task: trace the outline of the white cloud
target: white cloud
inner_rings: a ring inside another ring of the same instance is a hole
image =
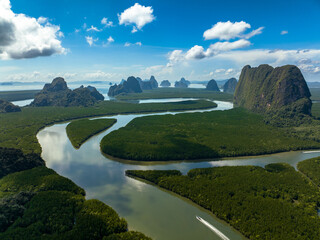
[[[187,52],[185,56],[185,57],[187,60],[192,59],[201,59],[206,57],[206,53],[204,52],[204,48],[201,46],[196,45],[189,50]]]
[[[48,18],[43,17],[39,17],[37,20],[38,23],[40,24],[44,24],[48,22]]]
[[[131,32],[132,33],[134,33],[138,31],[138,29],[134,26]]]
[[[280,31],[282,32],[279,34],[284,35],[288,34],[288,31],[286,30],[282,30],[284,31]]]
[[[233,42],[218,42],[214,44],[210,45],[209,49],[207,51],[211,52],[213,54],[209,54],[208,56],[217,54],[217,53],[221,52],[228,51],[241,48],[247,47],[251,45],[250,41],[243,39],[238,40]]]
[[[101,21],[101,25],[102,24],[106,27],[112,27],[113,26],[113,22],[112,21],[108,21],[108,20],[109,19],[104,17]]]
[[[262,34],[263,27],[261,27],[247,34],[244,34],[245,31],[251,28],[250,24],[243,21],[239,22],[232,22],[229,21],[225,22],[219,22],[215,24],[212,28],[205,31],[203,35],[206,41],[207,40],[217,39],[222,40],[228,40],[236,38],[244,38],[248,39],[258,34]]]
[[[91,27],[85,30],[88,32],[91,31],[100,32],[103,30],[98,29],[98,28],[93,26],[92,24]]]
[[[61,42],[58,38],[60,34],[60,27],[49,23],[47,18],[41,17],[38,19],[21,14],[14,13],[11,9],[11,5],[9,0],[0,0],[0,59],[12,59],[33,58],[41,56],[50,56],[54,54],[61,54],[66,53],[66,49],[61,46]]]
[[[112,36],[109,36],[108,40],[107,38],[108,43],[110,43],[114,42],[114,38],[113,40]]]
[[[86,38],[85,36],[86,40],[90,47],[94,44],[94,42],[98,41],[98,38],[94,39],[94,38],[90,36],[86,36]]]
[[[217,69],[216,68],[215,73],[223,73],[227,70],[223,69]]]
[[[172,67],[175,64],[184,60],[185,59],[185,55],[182,50],[175,50],[171,52],[168,55],[169,63],[167,65],[168,67]]]
[[[92,72],[84,74],[84,79],[105,79],[105,78],[109,79],[115,76],[115,74],[113,73],[106,73],[100,70],[99,70],[95,72]]]
[[[254,30],[247,34],[245,34],[239,37],[243,38],[248,39],[249,39],[254,36],[257,35],[261,34],[263,29],[265,28],[263,27],[259,27],[259,28]]]
[[[173,69],[171,68],[169,68],[164,65],[156,65],[154,66],[146,67],[146,68],[140,71],[139,76],[141,76],[143,78],[149,78],[151,75],[155,76],[159,78],[165,78],[172,73]]]
[[[296,50],[278,50],[258,49],[254,49],[256,50],[240,51],[240,50],[221,53],[215,57],[218,59],[231,60],[231,61],[239,64],[240,65],[244,65],[248,64],[253,65],[258,65],[264,63],[270,64],[274,66],[279,66],[285,64],[296,64],[300,65],[300,61],[303,60],[305,63],[306,59],[313,59],[312,61],[315,65],[320,59],[320,49]]]
[[[169,53],[169,62],[168,66],[172,66],[174,64],[187,60],[197,60],[214,56],[222,52],[228,51],[232,50],[246,47],[252,45],[249,41],[244,39],[240,39],[240,40],[232,42],[218,42],[214,44],[211,44],[207,50],[206,50],[201,46],[196,45],[189,50],[185,53],[181,50],[176,50]]]
[[[133,45],[140,46],[142,46],[142,43],[140,42],[133,43],[127,42],[123,45],[126,47],[129,47]]]
[[[146,7],[139,4],[140,3],[135,3],[135,5],[125,10],[120,14],[118,14],[119,24],[122,25],[134,25],[133,28],[132,33],[142,29],[146,24],[150,23],[155,20],[155,16],[153,14],[153,8],[150,6]]]

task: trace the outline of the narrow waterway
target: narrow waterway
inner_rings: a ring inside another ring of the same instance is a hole
[[[117,118],[117,123],[108,130],[90,139],[78,150],[74,149],[67,137],[65,129],[68,123],[58,124],[48,127],[39,132],[37,136],[42,148],[42,156],[46,162],[47,166],[53,169],[63,176],[67,177],[86,190],[88,198],[96,198],[109,205],[128,221],[130,230],[140,231],[156,240],[184,240],[221,239],[194,217],[199,216],[206,220],[230,239],[243,239],[242,235],[225,223],[221,221],[208,212],[189,201],[169,192],[162,190],[157,187],[126,177],[124,173],[128,169],[176,169],[185,173],[194,168],[222,166],[256,165],[261,166],[271,163],[286,162],[294,166],[300,161],[311,157],[320,156],[320,153],[303,154],[302,152],[291,152],[259,157],[211,161],[149,163],[117,161],[106,158],[101,154],[99,145],[102,138],[112,131],[124,126],[134,118],[149,115],[161,115],[170,113],[158,113],[154,114],[140,114],[120,115],[104,118]],[[232,109],[232,103],[216,101],[218,107],[214,109],[187,111],[190,112],[200,112]]]

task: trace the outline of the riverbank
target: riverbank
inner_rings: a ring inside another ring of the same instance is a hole
[[[217,107],[217,104],[211,101],[200,100],[196,101],[188,101],[173,103],[159,103],[137,104],[121,102],[105,101],[99,103],[94,106],[90,107],[24,107],[20,113],[1,114],[0,123],[0,146],[5,147],[19,148],[26,153],[34,152],[39,154],[41,153],[41,149],[36,137],[37,132],[46,126],[61,122],[77,119],[100,116],[108,116],[120,114],[149,113],[156,112],[179,111],[199,109],[209,109]]]
[[[233,102],[233,95],[231,94],[220,92],[209,91],[205,89],[187,88],[156,88],[158,89],[149,90],[145,90],[141,93],[134,93],[117,95],[116,98],[118,100],[133,100],[154,99],[177,98],[193,98],[208,99],[222,101]]]
[[[233,167],[220,167],[190,170],[186,176],[181,175],[180,171],[163,171],[151,170],[147,171],[135,170],[129,170],[125,172],[128,176],[149,181],[160,187],[173,192],[192,201],[210,211],[220,218],[229,223],[250,239],[316,239],[319,234],[320,221],[317,215],[319,196],[320,191],[318,185],[310,184],[312,181],[288,165],[284,164],[271,164],[265,166],[265,168],[249,166]],[[305,162],[299,163],[299,167],[309,163],[310,159]],[[320,168],[318,163],[316,171],[320,174]]]
[[[101,148],[102,152],[108,155],[119,159],[141,161],[166,161],[204,159],[211,159],[227,157],[248,156],[267,154],[306,149],[315,149],[320,148],[320,143],[307,139],[300,139],[289,134],[285,129],[264,124],[263,117],[243,109],[238,108],[225,111],[216,111],[205,113],[197,113],[157,116],[149,116],[135,119],[126,126],[105,136],[101,142]]]

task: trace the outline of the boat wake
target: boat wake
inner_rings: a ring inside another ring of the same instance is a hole
[[[198,216],[196,216],[196,219],[200,221],[200,222],[206,226],[215,233],[222,239],[225,240],[231,240],[221,232],[215,227],[213,226],[209,223],[200,217]]]

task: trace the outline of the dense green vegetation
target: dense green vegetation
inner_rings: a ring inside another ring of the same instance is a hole
[[[220,92],[214,92],[203,89],[189,88],[156,88],[158,89],[146,90],[141,93],[139,93],[121,94],[116,96],[117,99],[122,100],[130,100],[149,99],[153,99],[174,98],[198,98],[211,99],[223,101],[227,101],[232,102],[233,100],[233,95],[231,94]]]
[[[201,206],[209,210],[218,217],[229,223],[250,239],[318,239],[320,235],[320,220],[317,214],[317,210],[320,204],[320,193],[319,188],[308,179],[292,167],[286,164],[270,164],[264,168],[251,166],[229,167],[221,167],[190,170],[186,177],[178,174],[167,174],[171,171],[144,171],[138,170],[125,172],[127,175],[140,178],[146,179],[156,184],[161,187],[176,193],[191,200]],[[319,166],[317,174],[320,175]]]
[[[316,101],[320,101],[320,88],[310,88],[311,98],[311,100]]]
[[[18,149],[2,148],[0,146],[0,178],[11,173],[12,173],[29,169],[40,166],[44,166],[45,164],[43,160],[39,155],[35,154],[28,154],[24,155],[22,151]]]
[[[312,106],[312,115],[317,118],[319,119],[320,117],[320,103],[313,103]]]
[[[18,101],[30,99],[33,99],[35,95],[40,91],[38,90],[24,90],[20,91],[0,91],[0,99],[3,99],[11,102],[12,101]]]
[[[320,157],[316,157],[318,158],[309,159],[298,163],[298,169],[314,182],[317,186],[320,186]]]
[[[36,138],[36,133],[42,128],[53,123],[65,121],[79,118],[83,118],[95,116],[135,113],[159,112],[168,111],[179,111],[184,110],[212,108],[218,106],[214,103],[209,101],[200,100],[198,101],[189,101],[174,103],[158,103],[138,104],[107,101],[101,102],[91,107],[26,107],[22,108],[22,112],[6,114],[0,114],[0,146],[5,147],[18,148],[27,153],[33,152],[37,153],[41,152],[40,146]]]
[[[79,120],[73,121],[67,125],[66,130],[68,136],[72,144],[75,148],[80,148],[80,147],[86,140],[95,135],[111,127],[116,121],[116,119],[98,119],[92,120],[86,119],[83,119]]]
[[[121,239],[124,234],[129,239],[136,240],[138,235],[141,240],[150,240],[141,233],[131,232],[127,232],[127,224],[112,208],[97,200],[85,200],[84,196],[85,192],[70,180],[60,176],[52,170],[45,167],[32,168],[33,169],[7,175],[0,179],[0,239],[33,239],[101,239],[109,236],[111,237],[106,239]]]
[[[310,98],[311,94],[304,78],[299,68],[293,65],[287,65],[274,68],[266,64],[263,64],[258,67],[252,68],[248,65],[243,68],[234,94],[234,104],[259,113],[267,113],[271,111],[278,111],[283,107],[290,108],[292,104],[294,104],[295,112],[310,115],[311,111],[311,106],[312,104]]]
[[[300,139],[296,137],[292,137],[288,132],[283,129],[271,126],[265,124],[262,116],[256,114],[240,108],[236,108],[228,111],[215,111],[203,113],[195,113],[172,115],[152,116],[137,118],[132,121],[126,126],[109,134],[102,139],[101,144],[101,148],[104,153],[118,158],[142,161],[153,161],[214,158],[218,157],[256,155],[273,153],[282,151],[286,151],[320,147],[320,143],[309,139]]]

